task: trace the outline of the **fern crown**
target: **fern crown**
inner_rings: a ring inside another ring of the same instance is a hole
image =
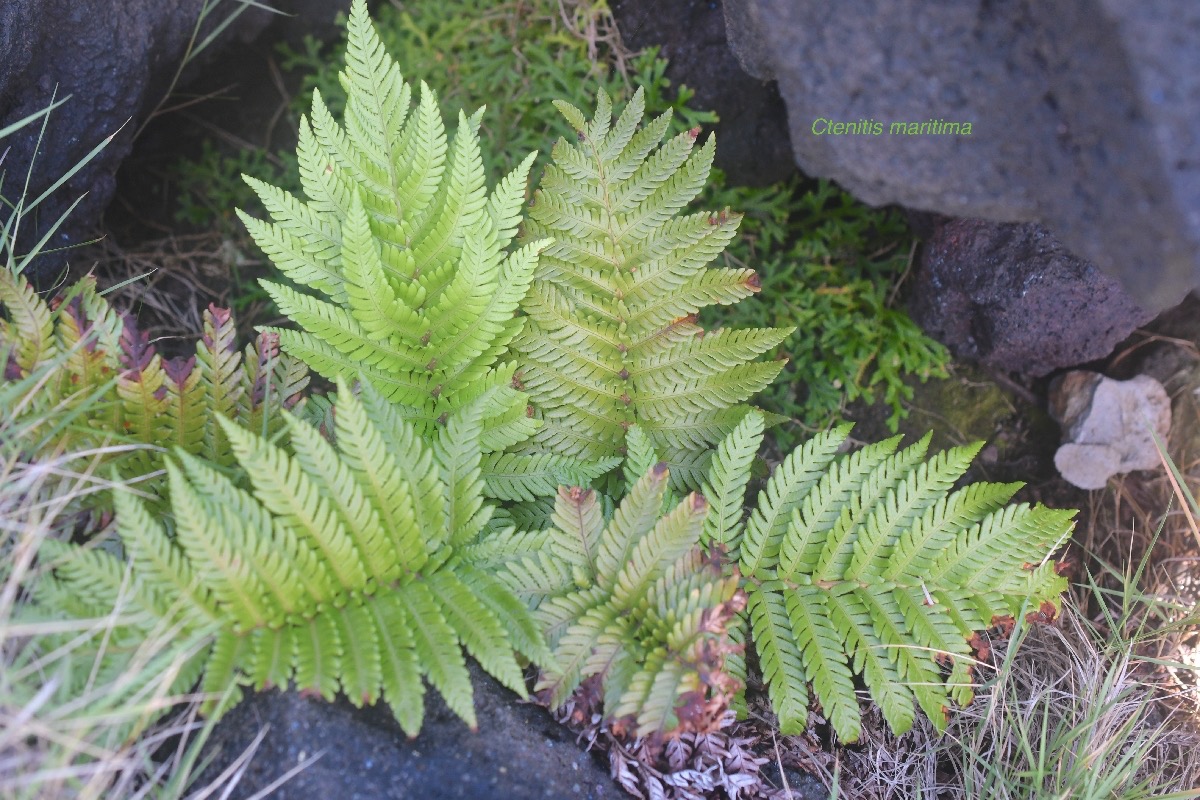
[[[725,677],[724,662],[731,649],[724,626],[745,606],[736,575],[724,571],[720,557],[708,558],[699,544],[709,504],[694,491],[676,504],[668,494],[669,467],[659,460],[647,437],[636,427],[629,432],[630,453],[626,461],[630,492],[606,515],[605,504],[594,489],[560,488],[549,530],[529,535],[521,548],[507,548],[511,555],[500,577],[533,607],[553,653],[535,686],[557,708],[585,681],[597,684],[606,716],[639,737],[712,730],[739,687]]]

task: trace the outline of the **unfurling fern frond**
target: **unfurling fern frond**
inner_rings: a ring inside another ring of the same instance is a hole
[[[474,565],[471,547],[493,509],[480,501],[482,478],[478,406],[456,416],[433,447],[364,381],[361,400],[341,381],[337,401],[335,447],[294,415],[284,414],[291,441],[287,450],[222,418],[221,431],[249,480],[250,492],[238,487],[221,471],[181,451],[168,464],[172,518],[165,527],[124,490],[116,495],[117,524],[130,567],[105,551],[56,544],[44,554],[55,570],[39,594],[83,614],[125,606],[132,621],[113,635],[116,642],[136,641],[141,627],[167,622],[186,632],[216,627],[215,639],[204,657],[203,690],[221,693],[233,682],[257,687],[294,685],[330,698],[340,689],[357,705],[385,698],[405,731],[414,736],[422,725],[424,676],[470,726],[476,725],[463,648],[507,687],[524,696],[525,684],[514,651],[537,663],[546,663],[550,652],[523,604],[494,576]]]
[[[280,352],[274,335],[264,334],[242,354],[236,347],[234,324],[229,311],[212,306],[203,314],[204,330],[193,357],[162,359],[132,316],[119,314],[97,293],[94,278],[84,277],[51,306],[38,297],[24,277],[0,270],[0,303],[10,318],[0,321],[0,354],[8,353],[3,375],[6,381],[19,382],[46,367],[50,367],[23,400],[0,410],[0,444],[21,461],[38,461],[61,453],[122,444],[149,445],[153,448],[112,449],[108,460],[129,479],[161,468],[164,449],[174,446],[225,465],[232,460],[216,415],[222,415],[269,435],[284,425],[279,410],[301,408],[309,378],[305,365]]]
[[[668,466],[660,461],[637,480],[610,518],[606,520],[595,490],[560,488],[550,531],[538,543],[538,550],[507,562],[502,578],[530,598],[554,655],[541,674],[536,688],[554,708],[560,706],[585,680],[600,684],[606,717],[641,736],[708,730],[717,723],[737,688],[724,673],[724,660],[730,649],[724,626],[744,605],[736,574],[726,575],[719,557],[705,558],[698,543],[708,504],[694,492],[669,511],[663,509],[668,481]]]
[[[940,730],[952,699],[964,705],[972,698],[972,635],[1023,611],[1056,610],[1066,584],[1049,558],[1070,533],[1074,511],[1008,503],[1020,485],[980,483],[953,490],[980,446],[957,447],[924,461],[929,438],[897,452],[898,437],[838,458],[849,431],[847,426],[819,435],[790,454],[772,473],[745,523],[742,513],[750,459],[762,440],[762,421],[754,411],[719,447],[707,485],[713,504],[705,530],[710,541],[736,552],[747,595],[750,629],[770,698],[784,734],[805,730],[810,682],[823,713],[843,741],[856,741],[861,730],[855,676],[860,676],[895,733],[908,731],[914,720],[914,700]],[[743,664],[734,660],[729,670],[736,675]]]
[[[501,361],[524,320],[514,315],[530,284],[544,240],[510,248],[519,222],[532,155],[488,193],[476,134],[481,115],[460,115],[453,138],[449,139],[433,92],[422,83],[419,102],[412,108],[412,92],[371,26],[364,0],[356,0],[351,8],[346,66],[340,77],[348,96],[343,124],[337,123],[316,92],[311,115],[301,121],[298,155],[305,200],[246,176],[272,218],[268,223],[239,213],[256,242],[289,279],[312,294],[266,279],[262,283],[280,308],[301,330],[275,330],[282,348],[327,378],[367,376],[425,436],[432,436],[436,422],[459,410],[484,390],[513,384],[515,367]],[[527,396],[513,389],[484,419],[484,452],[499,451],[531,434],[538,423],[527,414]],[[509,495],[522,496],[533,490],[530,485],[506,487]]]
[[[588,123],[578,109],[556,100],[560,111],[578,131],[578,142],[558,141],[536,196],[523,235],[532,242],[554,239],[544,250],[529,294],[522,306],[530,322],[512,344],[521,361],[521,380],[544,424],[531,443],[532,450],[579,453],[594,460],[624,453],[626,431],[638,424],[672,468],[673,481],[683,487],[698,488],[704,475],[708,451],[746,415],[745,400],[774,380],[783,363],[754,361],[786,339],[792,329],[717,330],[707,333],[695,323],[696,312],[709,305],[734,303],[758,291],[758,278],[750,268],[707,268],[733,237],[741,216],[725,212],[679,213],[704,188],[715,150],[712,138],[696,151],[697,131],[685,132],[658,147],[670,120],[666,114],[641,127],[645,101],[640,89],[614,124],[609,98],[601,92],[595,117]]]

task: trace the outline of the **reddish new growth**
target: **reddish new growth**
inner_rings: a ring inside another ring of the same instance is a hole
[[[1001,636],[1006,637],[1010,635],[1015,626],[1015,619],[1010,615],[994,616],[990,622],[992,626],[998,628]]]
[[[695,126],[687,131],[688,136],[694,141],[698,138],[701,132],[701,126]]]
[[[708,224],[711,226],[716,226],[725,224],[728,220],[728,213],[725,209],[708,217]]]
[[[92,335],[94,327],[92,322],[88,320],[83,310],[81,297],[76,296],[71,299],[66,308],[66,314],[74,321],[85,351],[90,354],[96,352],[96,337]]]
[[[566,498],[574,505],[581,505],[591,499],[594,494],[594,490],[585,488],[578,486],[560,488],[560,493],[565,493]]]
[[[214,304],[210,304],[208,308],[208,312],[212,319],[213,325],[212,327],[216,329],[223,329],[232,324],[231,310],[218,307]],[[229,336],[226,345],[226,352],[233,353],[237,351],[236,340],[234,336]],[[212,351],[215,344],[207,330],[203,336],[203,342],[207,349]]]
[[[521,370],[515,370],[511,383],[511,387],[516,390],[523,391],[525,387],[523,381],[524,375]]]
[[[622,367],[617,376],[623,380],[629,380],[630,376],[628,369]]]
[[[754,292],[759,292],[761,289],[761,280],[757,273],[753,273],[746,279],[745,285],[750,288]]]
[[[182,388],[188,378],[191,374],[195,365],[196,358],[194,355],[187,358],[177,357],[165,360],[162,363],[163,370],[167,377],[176,384],[176,386]]]
[[[273,370],[273,365],[279,357],[280,351],[278,334],[273,332],[261,333],[255,342],[258,359],[258,366],[251,392],[251,399],[252,407],[256,408],[262,405],[266,399],[269,379]]]
[[[1034,624],[1048,624],[1054,621],[1057,615],[1057,609],[1054,604],[1049,601],[1043,601],[1036,612],[1031,612],[1027,614],[1025,618],[1027,622]]]
[[[991,655],[990,642],[977,632],[968,639],[968,644],[972,649],[977,659],[981,661],[988,661]]]
[[[9,352],[8,358],[5,364],[3,377],[7,381],[14,381],[19,380],[23,377],[23,373],[17,361],[15,350]]]
[[[142,371],[148,367],[155,354],[155,349],[149,342],[149,334],[138,330],[136,321],[132,315],[126,314],[122,317],[123,327],[120,340],[121,350],[119,361],[127,372],[122,376],[132,380],[140,378]]]

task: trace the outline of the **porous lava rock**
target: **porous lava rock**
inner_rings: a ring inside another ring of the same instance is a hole
[[[116,169],[130,152],[137,129],[159,104],[183,58],[205,0],[120,0],[7,0],[0,5],[0,128],[45,108],[54,97],[70,99],[53,112],[42,134],[40,124],[31,125],[0,142],[0,152],[8,151],[2,167],[6,175],[0,194],[15,204],[32,164],[29,199],[39,196],[107,136],[115,137],[102,151],[27,217],[18,234],[17,253],[28,251],[78,198],[84,198],[44,249],[53,252],[39,258],[27,276],[42,284],[56,280],[71,252],[65,249],[89,239],[114,192]],[[284,35],[294,37],[296,20],[317,26],[349,3],[343,0],[297,0],[291,4],[305,15],[281,17],[256,8],[247,9],[188,69],[192,74],[205,68],[227,42],[252,39],[274,22]],[[211,12],[197,38],[199,43],[237,4],[225,3]],[[0,212],[0,224],[8,218],[8,209]]]
[[[960,357],[975,360],[994,370],[1039,377],[1058,369],[1104,358],[1135,329],[1155,316],[1132,301],[1120,283],[1091,264],[1073,255],[1045,228],[1035,224],[1001,224],[969,219],[951,219],[934,226],[930,240],[925,243],[909,303],[909,311],[916,322]]]
[[[1118,278],[1142,305],[1157,311],[1178,302],[1200,282],[1200,8],[1196,0],[1162,0],[1152,3],[1129,0],[940,0],[932,3],[919,0],[727,0],[724,7],[731,45],[751,75],[777,81],[789,114],[792,148],[804,174],[832,179],[869,204],[894,204],[961,217],[1044,224],[1072,251]],[[891,134],[892,123],[971,123],[971,134]],[[835,136],[834,123],[849,124]]]
[[[266,725],[267,731],[229,800],[244,800],[265,789],[295,767],[304,767],[269,795],[280,800],[470,800],[485,798],[513,800],[615,800],[627,797],[593,756],[576,745],[571,734],[540,707],[519,702],[517,697],[471,664],[479,731],[473,732],[434,694],[427,697],[425,722],[417,739],[408,740],[385,704],[358,709],[341,698],[333,704],[290,691],[252,694],[219,721],[205,751],[217,756],[197,785],[205,785],[235,761]]]
[[[697,92],[691,106],[715,111],[720,119],[716,129],[718,145],[715,162],[735,185],[765,185],[784,179],[796,171],[788,136],[786,112],[776,84],[748,75],[728,46],[722,4],[716,0],[616,0],[611,5],[626,47],[637,49],[658,45],[660,56],[669,60],[666,76],[676,85],[683,84]]]

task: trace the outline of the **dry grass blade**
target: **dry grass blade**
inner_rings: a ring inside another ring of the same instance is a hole
[[[1200,730],[1190,726],[1143,681],[1148,666],[1128,651],[1113,654],[1078,615],[1067,611],[1058,626],[1036,625],[1018,632],[1009,646],[997,645],[995,672],[972,706],[955,715],[945,737],[939,738],[926,721],[901,738],[890,736],[882,725],[872,725],[873,732],[861,751],[846,751],[845,791],[854,798],[952,800],[960,798],[1148,798],[1200,786],[1200,762],[1192,756],[1200,744]]]

